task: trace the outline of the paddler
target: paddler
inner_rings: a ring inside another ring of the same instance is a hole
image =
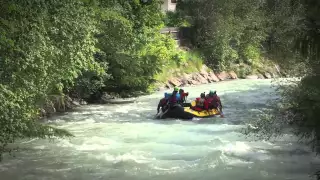
[[[220,112],[220,116],[223,117],[224,117],[224,115],[222,109],[223,108],[222,105],[220,98],[217,94],[216,91],[210,90],[210,91],[207,97],[206,98],[209,104],[209,108],[212,109],[214,108],[219,110]]]
[[[201,93],[200,96],[200,98],[196,98],[196,102],[195,100],[196,104],[195,107],[191,108],[197,111],[209,110],[208,109],[208,102],[205,97],[206,97],[205,94],[206,93]]]

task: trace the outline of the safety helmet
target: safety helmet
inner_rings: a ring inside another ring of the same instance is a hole
[[[179,91],[179,88],[178,87],[174,87],[174,91]]]
[[[209,94],[211,95],[216,93],[216,91],[212,90],[210,90]]]

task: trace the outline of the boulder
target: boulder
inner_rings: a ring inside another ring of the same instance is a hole
[[[42,112],[44,112],[46,116],[49,116],[57,112],[53,104],[52,103],[52,102],[48,103],[45,103],[47,104],[43,107]]]
[[[184,86],[188,84],[188,79],[182,78],[181,80],[180,78],[181,84],[182,82],[181,86]]]
[[[208,73],[209,68],[205,65],[203,65],[200,71],[200,74],[203,75],[207,75]]]
[[[199,82],[199,84],[207,84],[208,82],[203,76],[202,77],[200,73],[194,73],[192,76],[192,80]]]
[[[234,71],[230,71],[229,74],[232,80],[233,79],[238,79],[237,75]]]
[[[265,71],[264,76],[265,78],[270,79],[272,78],[272,75],[270,73],[266,72]]]
[[[74,101],[73,99],[72,104],[76,106],[80,106],[80,102],[79,102],[75,100]]]
[[[182,82],[181,86],[185,86],[190,84],[189,83],[188,81],[192,78],[190,78],[190,75],[189,75],[185,73],[184,73],[180,79],[181,84]]]
[[[258,79],[258,76],[256,75],[250,75],[246,76],[246,79]]]
[[[171,80],[170,78],[168,82],[174,86],[179,86],[183,83],[177,78],[171,78]]]
[[[230,78],[230,75],[226,72],[224,71],[219,73],[218,72],[217,77],[222,81],[226,80]]]
[[[199,85],[202,84],[198,81],[194,80],[190,80],[188,81],[190,85]]]
[[[87,105],[88,104],[85,100],[81,99],[80,101],[80,105]]]
[[[40,111],[40,117],[46,117],[47,115],[46,111],[44,110],[46,109],[41,108]]]
[[[68,96],[65,102],[65,108],[70,109],[72,109],[74,106],[73,102],[72,104],[73,100],[73,99],[69,97]]]
[[[206,79],[208,83],[214,82],[210,79],[212,78],[208,75],[210,74],[203,74],[202,77]]]
[[[115,97],[105,92],[104,92],[102,96],[101,95],[100,103],[105,103],[112,99],[115,99]]]
[[[167,82],[166,81],[165,86],[166,88],[170,89],[171,87],[171,85]]]
[[[210,83],[211,82],[219,82],[220,81],[218,77],[216,76],[214,72],[210,72],[208,75]]]
[[[257,74],[258,78],[259,79],[265,79],[265,77],[260,73]]]

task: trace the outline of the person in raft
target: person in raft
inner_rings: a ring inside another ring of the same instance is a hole
[[[179,92],[180,96],[180,100],[179,103],[181,104],[186,103],[186,97],[189,95],[188,91],[186,94],[183,89],[180,89]]]
[[[174,105],[178,104],[178,103],[180,100],[180,94],[178,93],[179,89],[178,87],[174,87],[174,90],[168,100],[169,109],[170,108],[174,107]]]
[[[161,99],[158,104],[157,110],[157,114],[159,114],[160,110],[161,107],[162,112],[165,112],[167,110],[168,98],[167,100],[165,96],[164,98]]]
[[[222,105],[220,98],[217,94],[216,91],[210,90],[209,94],[206,97],[207,100],[209,105],[209,109],[213,109],[214,108],[219,110],[222,118],[223,117],[224,117],[222,109],[223,108]]]
[[[205,97],[205,93],[201,93],[200,96],[200,98],[196,98],[195,103],[196,101],[196,105],[193,107],[192,108],[193,110],[200,111],[207,110],[209,109],[209,105],[208,102]]]
[[[174,87],[174,91],[171,93],[164,93],[165,97],[160,100],[158,104],[157,111],[158,114],[160,111],[160,107],[162,110],[162,112],[165,112],[168,108],[170,104],[171,106],[171,107],[175,104],[176,104],[180,101],[181,97],[182,96],[178,93],[179,89],[180,88]]]

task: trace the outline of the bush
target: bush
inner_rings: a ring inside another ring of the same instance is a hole
[[[164,19],[165,26],[170,27],[187,27],[191,25],[178,13],[180,12],[176,12],[168,11],[167,13],[166,11],[166,15]]]
[[[39,116],[39,109],[45,102],[47,95],[61,93],[64,87],[63,82],[70,83],[84,70],[94,70],[98,65],[94,62],[93,55],[95,48],[95,40],[92,35],[96,32],[95,25],[94,14],[80,2],[76,0],[56,1],[58,0],[9,0],[2,3],[0,8],[1,12],[0,23],[0,90],[0,148],[0,156],[8,143],[12,143],[18,138],[38,137],[42,138],[56,136],[71,136],[67,132],[53,128],[49,126],[39,124],[36,120]]]

